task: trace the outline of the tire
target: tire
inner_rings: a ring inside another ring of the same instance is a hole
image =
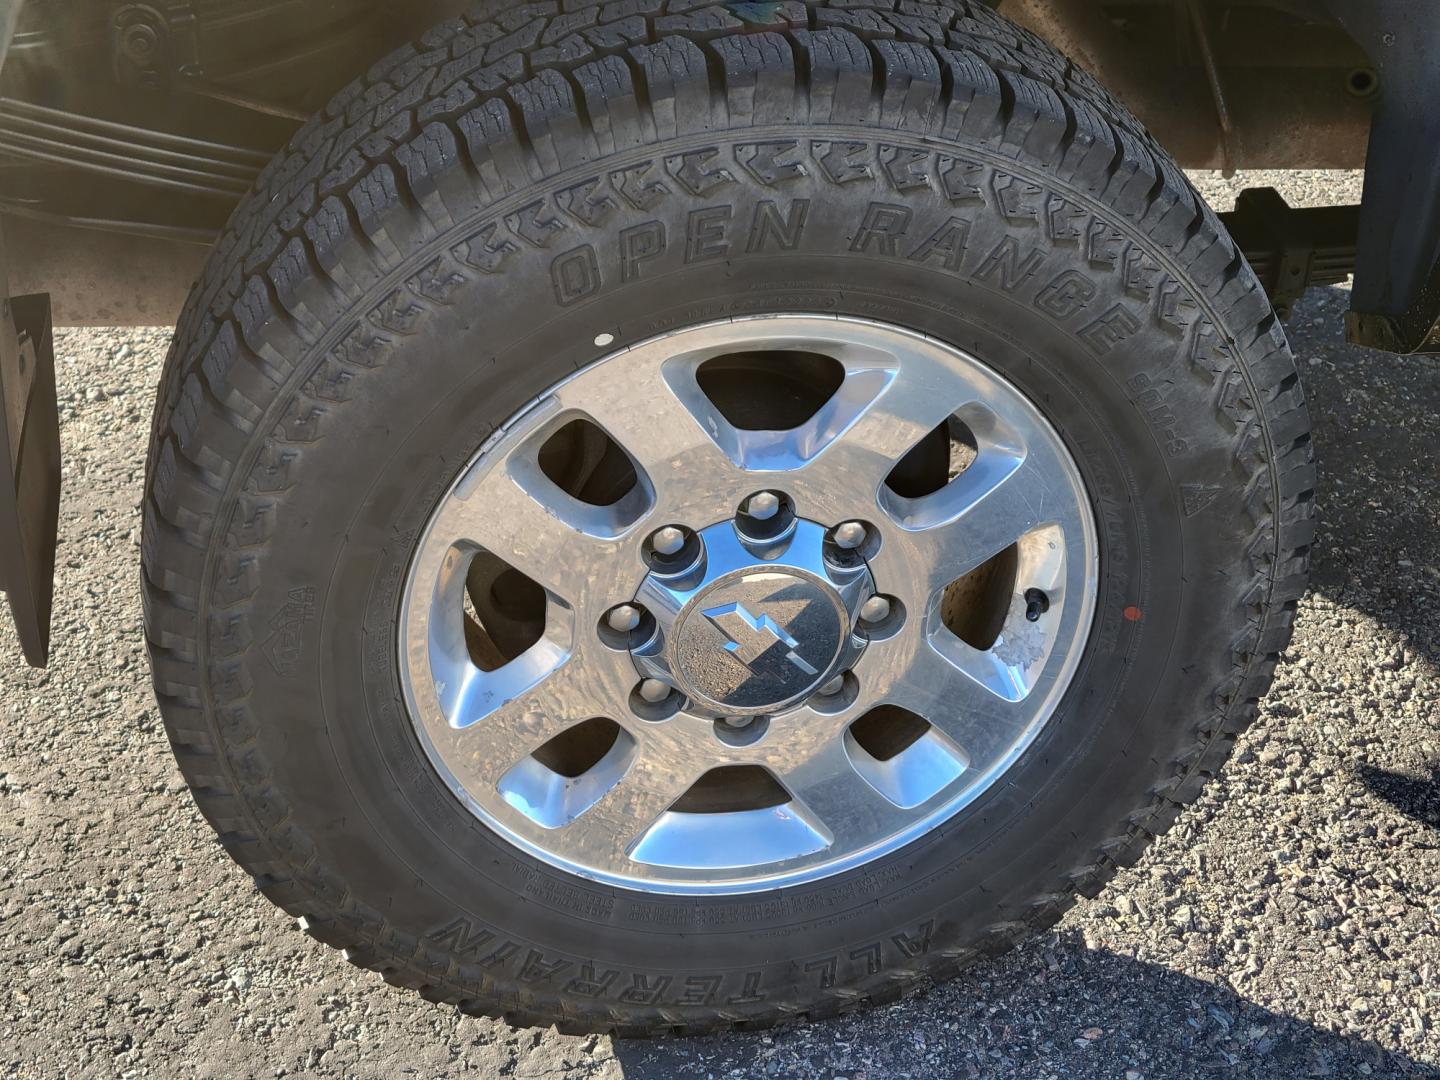
[[[144,503],[143,590],[156,693],[180,767],[225,849],[306,932],[395,984],[508,1022],[633,1035],[763,1025],[892,1000],[1047,928],[1138,856],[1214,776],[1269,685],[1306,580],[1315,486],[1306,409],[1285,336],[1249,265],[1173,162],[1085,72],[981,4],[688,4],[628,0],[600,5],[497,5],[443,25],[375,66],[301,129],[236,211],[180,319],[157,406]],[[485,827],[434,769],[408,715],[395,641],[404,581],[427,520],[485,439],[554,384],[620,347],[717,319],[794,311],[882,321],[978,356],[1032,401],[1069,450],[1088,490],[1100,554],[1092,627],[1063,700],[1005,774],[964,809],[896,851],[801,884],[720,895],[673,895],[567,873]]]

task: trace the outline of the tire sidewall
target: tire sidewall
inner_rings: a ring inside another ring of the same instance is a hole
[[[640,994],[632,1003],[709,1006],[794,987],[796,966],[817,990],[865,981],[924,952],[972,950],[992,926],[1026,918],[1028,906],[1064,887],[1152,796],[1156,761],[1169,762],[1190,742],[1230,664],[1229,643],[1244,626],[1240,581],[1224,574],[1251,529],[1231,482],[1230,431],[1215,407],[1209,372],[1198,378],[1188,360],[1201,306],[1182,271],[1113,212],[1037,171],[975,151],[974,198],[959,202],[943,194],[941,154],[923,143],[861,130],[830,133],[860,147],[847,158],[871,163],[870,173],[838,185],[818,166],[780,188],[745,172],[745,149],[759,134],[665,147],[666,160],[694,155],[729,178],[699,193],[671,179],[660,203],[640,209],[621,200],[594,226],[564,212],[554,194],[583,186],[583,172],[557,178],[524,198],[556,201],[527,219],[563,223],[549,232],[495,231],[522,199],[425,241],[307,355],[281,412],[312,396],[316,373],[365,344],[365,364],[350,365],[344,399],[321,404],[323,433],[302,448],[260,561],[260,587],[252,603],[267,663],[251,663],[252,709],[268,719],[257,742],[319,860],[400,937],[441,958],[448,979],[473,987],[517,980],[575,993],[608,971]],[[668,897],[599,885],[554,870],[500,840],[457,801],[427,760],[404,708],[394,634],[409,557],[436,503],[488,435],[552,384],[602,356],[600,333],[625,346],[680,327],[737,316],[784,312],[852,315],[922,331],[970,352],[1018,386],[1054,424],[1080,466],[1095,510],[1102,560],[1095,624],[1083,663],[1054,717],[1002,780],[953,819],[910,846],[856,870],[803,886],[742,896]],[[916,154],[931,183],[898,193],[883,161],[898,148]],[[912,256],[957,219],[965,224],[961,249]],[[651,162],[658,175],[676,175],[654,151],[605,163],[611,175]],[[864,231],[890,208],[905,214],[905,230],[894,237]],[[774,222],[794,223],[797,199],[806,201],[805,225],[790,248]],[[1164,310],[1165,282],[1181,289],[1190,306]],[[1189,488],[1205,492],[1204,517],[1184,512]],[[477,240],[500,261],[480,270],[471,261]],[[663,250],[634,258],[646,235]]]

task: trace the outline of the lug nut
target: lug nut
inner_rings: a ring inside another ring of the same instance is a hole
[[[778,512],[780,508],[780,501],[776,493],[765,491],[753,495],[748,501],[746,507],[746,513],[754,519],[763,521],[773,518]]]
[[[873,624],[878,623],[887,618],[891,610],[890,602],[882,596],[876,595],[871,597],[861,606],[859,614],[862,621]]]
[[[680,528],[673,526],[665,526],[655,532],[651,539],[651,545],[654,551],[661,555],[673,555],[680,551],[685,545],[685,534]]]
[[[670,686],[658,679],[649,678],[641,681],[638,688],[639,695],[644,701],[654,704],[664,701],[670,695]]]
[[[627,604],[621,604],[613,608],[607,613],[606,620],[607,624],[611,629],[620,633],[627,633],[635,629],[641,621],[642,613],[637,607]]]
[[[755,717],[749,716],[724,717],[724,722],[728,727],[736,729],[742,729],[748,727],[753,721]]]
[[[842,549],[851,550],[858,548],[864,543],[867,537],[867,530],[863,524],[854,521],[841,524],[834,530],[833,537],[835,544]]]
[[[844,685],[844,678],[843,673],[834,677],[818,689],[818,695],[825,697],[830,697],[840,693]]]

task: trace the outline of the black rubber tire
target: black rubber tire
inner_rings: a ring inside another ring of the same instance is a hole
[[[145,504],[143,576],[155,686],[175,751],[201,810],[264,894],[353,961],[432,998],[520,1023],[629,1034],[758,1025],[892,999],[1054,923],[1079,894],[1092,895],[1195,797],[1253,716],[1291,629],[1314,525],[1307,412],[1283,332],[1244,258],[1174,164],[1084,71],[980,4],[617,2],[497,6],[445,24],[373,68],[302,129],[239,208],[183,313],[157,405]],[[1093,644],[1060,711],[1002,784],[934,834],[875,864],[798,889],[715,899],[650,897],[568,878],[503,844],[460,806],[426,763],[400,701],[394,644],[397,588],[420,523],[486,433],[554,380],[597,357],[600,328],[629,343],[679,325],[763,310],[829,310],[902,323],[956,343],[996,366],[1039,402],[1080,460],[1101,527],[1102,575]]]

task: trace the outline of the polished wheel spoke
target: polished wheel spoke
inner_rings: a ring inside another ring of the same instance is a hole
[[[1073,501],[1048,489],[1044,468],[1032,458],[994,452],[988,455],[983,451],[973,464],[944,490],[929,498],[922,511],[899,521],[890,550],[879,553],[875,571],[908,583],[916,600],[927,601],[939,590],[1018,542],[1027,533],[1062,516],[1073,517]]]
[[[741,482],[741,465],[728,451],[740,434],[719,414],[691,380],[668,378],[659,364],[632,366],[625,380],[604,380],[604,387],[593,387],[598,372],[585,374],[560,389],[555,398],[561,407],[588,416],[631,457],[663,500],[673,486],[700,483],[728,492]]]
[[[442,736],[445,745],[463,760],[466,777],[490,788],[504,771],[571,725],[595,715],[594,681],[575,658],[560,657],[550,671],[536,675],[528,686],[508,678],[491,679],[506,672],[482,672],[472,666],[467,672],[449,714],[448,730]]]
[[[909,816],[864,780],[848,754],[842,732],[836,733],[801,750],[783,762],[776,760],[776,776],[798,803],[817,821],[823,824],[833,839],[848,841],[855,837],[881,835],[902,827]]]
[[[974,760],[982,760],[995,742],[1010,739],[1032,719],[1032,708],[1017,699],[1011,686],[993,672],[990,656],[938,634],[921,642],[911,657],[906,675],[886,691],[885,700],[923,717],[941,729]]]
[[[869,515],[869,507],[892,470],[914,446],[976,394],[976,388],[942,358],[929,355],[929,344],[919,341],[908,343],[904,358],[847,371],[847,376],[835,398],[845,406],[837,411],[847,422],[804,463],[793,483],[807,503],[815,504],[820,515],[838,518]]]
[[[600,800],[567,826],[561,839],[568,849],[613,862],[628,862],[631,851],[661,817],[707,770],[709,763],[677,730],[660,732],[639,732],[639,749],[625,776]]]
[[[458,488],[437,519],[437,532],[449,533],[457,544],[477,547],[496,553],[504,562],[544,588],[557,601],[575,609],[599,587],[609,586],[614,576],[617,555],[626,548],[627,528],[602,508],[577,505],[538,476],[538,470],[513,469],[511,460],[503,460]]]

